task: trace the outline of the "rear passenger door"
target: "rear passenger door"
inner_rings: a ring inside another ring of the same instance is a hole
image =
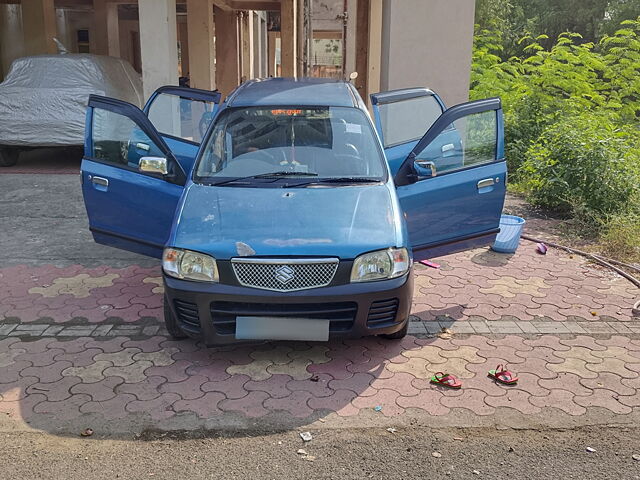
[[[217,112],[221,96],[219,92],[185,87],[163,86],[156,90],[142,109],[180,163],[185,172],[189,172],[192,167],[200,145],[212,120]]]
[[[404,212],[414,255],[417,260],[436,257],[490,244],[494,241],[497,234],[506,191],[506,163],[504,157],[503,115],[500,100],[496,98],[477,101],[457,105],[439,114],[433,100],[440,104],[430,91],[423,89],[406,89],[372,96],[375,120],[394,178],[399,199]],[[415,138],[421,128],[423,132],[419,139]]]

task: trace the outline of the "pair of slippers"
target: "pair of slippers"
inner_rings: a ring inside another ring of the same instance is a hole
[[[488,377],[499,383],[506,385],[515,385],[519,379],[513,373],[508,370],[500,363],[496,368],[488,371]],[[463,386],[458,378],[451,374],[440,372],[438,372],[431,378],[430,383],[453,389],[459,389]]]

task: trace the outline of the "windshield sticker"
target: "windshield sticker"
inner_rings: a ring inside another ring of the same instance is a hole
[[[346,133],[355,133],[360,134],[362,133],[361,126],[362,125],[356,124],[347,123],[346,126]]]

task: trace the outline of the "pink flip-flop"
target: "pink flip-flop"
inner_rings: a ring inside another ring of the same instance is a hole
[[[519,379],[513,373],[508,370],[500,363],[495,370],[489,370],[488,375],[489,377],[498,382],[505,385],[515,385]]]
[[[446,374],[442,372],[438,372],[433,376],[431,378],[430,383],[443,386],[448,388],[455,389],[461,389],[462,384],[455,376],[450,374]]]

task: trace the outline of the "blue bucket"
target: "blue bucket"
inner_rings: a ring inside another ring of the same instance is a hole
[[[502,253],[515,253],[519,244],[523,228],[525,224],[525,220],[520,217],[509,215],[502,215],[499,223],[500,230],[492,247],[492,250]]]

